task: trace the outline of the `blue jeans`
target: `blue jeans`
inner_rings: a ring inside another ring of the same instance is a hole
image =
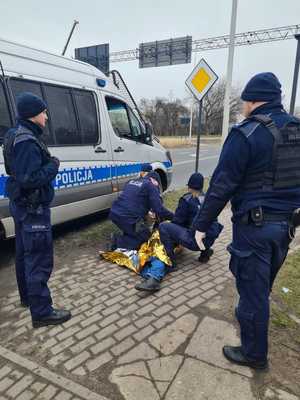
[[[268,351],[269,297],[273,283],[277,274],[281,267],[287,255],[290,241],[288,233],[288,222],[267,222],[260,226],[256,226],[253,224],[244,225],[240,223],[233,223],[233,239],[232,243],[228,248],[231,255],[230,264],[230,269],[236,279],[236,285],[240,298],[236,313],[240,325],[242,350],[245,356],[251,360],[266,360]]]
[[[14,220],[15,225],[16,261],[16,276],[20,298],[22,302],[29,304],[31,313],[33,319],[38,319],[52,313],[52,300],[48,286],[48,282],[53,268],[53,249],[52,234],[50,218],[50,211],[49,207],[41,207],[34,213],[29,213],[25,207],[17,205],[13,202],[10,202],[10,210]]]
[[[162,261],[155,257],[151,257],[149,261],[145,267],[141,271],[140,275],[145,278],[154,278],[159,281],[161,281],[167,273],[169,267],[165,265]]]

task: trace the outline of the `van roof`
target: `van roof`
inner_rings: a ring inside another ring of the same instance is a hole
[[[96,78],[104,79],[108,84],[105,89],[116,93],[116,87],[106,75],[95,67],[87,63],[60,55],[43,50],[36,49],[32,47],[4,39],[0,38],[0,61],[2,62],[3,68],[6,74],[16,76],[21,76],[24,78],[37,80],[37,78],[55,83],[72,84],[92,88],[99,88],[96,82]]]

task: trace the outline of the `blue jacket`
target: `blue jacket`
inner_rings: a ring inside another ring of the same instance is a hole
[[[158,188],[152,183],[150,179],[146,177],[130,180],[125,186],[122,192],[112,205],[111,209],[111,213],[121,218],[126,218],[129,224],[133,224],[144,218],[150,210],[153,210],[158,217],[163,220],[173,218],[173,213],[164,207]]]
[[[187,193],[180,198],[180,199],[172,222],[188,229],[194,230],[193,223],[195,219],[201,210],[203,204],[205,199],[204,194],[199,197],[193,197],[191,193]],[[215,219],[210,225],[207,232],[207,236],[218,237],[223,228],[224,227],[220,224]]]
[[[204,201],[204,197],[202,194],[200,198],[194,196],[190,193],[185,193],[180,199],[173,218],[172,222],[176,224],[186,228],[190,228],[194,219],[201,207]]]
[[[58,171],[58,166],[51,158],[47,150],[42,150],[35,140],[29,135],[23,137],[21,141],[16,141],[13,149],[12,166],[13,175],[8,178],[6,182],[6,193],[9,198],[18,204],[23,204],[35,190],[38,194],[36,199],[39,204],[45,205],[49,205],[53,199],[54,195],[54,189],[52,185],[52,181],[55,177]],[[15,128],[10,129],[6,135],[15,135],[20,126],[28,129],[39,141],[43,131],[40,127],[28,120],[20,120]]]
[[[272,213],[290,213],[295,209],[300,207],[300,187],[285,189],[264,191],[258,190],[251,192],[240,191],[241,186],[247,174],[263,172],[269,168],[272,159],[273,139],[272,135],[266,127],[260,124],[246,137],[239,129],[239,124],[232,128],[224,144],[219,160],[218,164],[212,176],[202,209],[194,223],[194,227],[199,231],[206,232],[210,224],[219,214],[230,199],[231,201],[234,222],[248,211],[253,208],[260,206],[267,212]],[[286,113],[280,103],[268,103],[259,107],[253,111],[252,115],[259,114],[266,114],[270,116],[278,128],[289,122],[297,120],[294,117]],[[248,123],[247,119],[242,122],[243,126]]]

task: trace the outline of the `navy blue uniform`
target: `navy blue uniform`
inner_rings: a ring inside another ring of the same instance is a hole
[[[237,309],[237,316],[241,329],[242,352],[250,360],[257,361],[266,360],[268,348],[269,295],[275,278],[287,254],[290,241],[288,231],[288,217],[296,208],[300,207],[300,187],[298,186],[277,189],[273,187],[262,187],[251,190],[251,186],[245,187],[245,182],[250,182],[249,177],[262,176],[269,170],[272,163],[272,155],[274,139],[270,131],[262,124],[254,122],[250,118],[233,127],[224,144],[218,164],[213,174],[203,206],[193,225],[198,231],[206,232],[211,223],[219,214],[229,200],[231,200],[233,216],[233,240],[229,248],[231,255],[230,268],[235,277],[240,299]],[[255,109],[250,116],[268,115],[279,129],[290,122],[298,123],[296,119],[285,112],[280,102],[274,102],[263,105]],[[267,218],[258,226],[248,217],[256,207],[261,207],[262,213],[273,218]]]
[[[174,249],[176,245],[181,245],[193,251],[200,251],[195,239],[195,231],[192,227],[194,219],[201,209],[204,199],[204,195],[195,198],[191,193],[187,193],[180,198],[172,223],[161,223],[159,227],[160,237],[168,255],[174,263]],[[211,224],[209,228],[204,242],[206,249],[210,248],[224,227],[215,220]]]
[[[16,246],[16,273],[21,302],[29,305],[33,320],[52,314],[52,300],[47,284],[53,268],[53,248],[49,206],[54,196],[54,190],[51,183],[58,171],[58,162],[52,159],[46,147],[39,139],[43,130],[29,120],[20,120],[16,128],[10,129],[6,135],[7,140],[12,139],[12,148],[11,157],[8,161],[10,172],[6,185],[6,193],[10,200],[10,210],[15,222]]]
[[[123,235],[117,236],[115,245],[119,248],[134,249],[138,249],[140,245],[149,239],[150,235],[150,231],[143,222],[149,211],[152,210],[160,220],[169,219],[173,219],[173,213],[165,208],[161,199],[158,186],[156,186],[152,183],[151,179],[146,176],[145,178],[140,178],[129,181],[124,188],[123,192],[119,196],[114,202],[111,208],[110,215],[112,222],[118,226],[123,233]]]

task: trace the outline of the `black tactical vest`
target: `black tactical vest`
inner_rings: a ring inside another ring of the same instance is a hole
[[[33,134],[31,130],[23,126],[19,126],[14,133],[7,133],[4,138],[3,145],[3,153],[6,173],[10,176],[15,177],[15,170],[14,165],[13,152],[14,146],[18,143],[29,140],[33,140],[37,144],[41,150],[44,156],[45,155],[48,160],[51,156],[48,150],[46,145],[42,142]]]
[[[275,124],[269,116],[263,115],[256,115],[249,118],[251,122],[245,126],[240,126],[238,129],[247,137],[256,129],[259,124],[263,124],[270,132],[274,139],[272,154],[272,160],[270,165],[266,170],[259,173],[247,175],[244,183],[242,184],[241,191],[251,191],[262,190],[264,191],[278,189],[286,189],[300,187],[300,122],[290,122],[281,128],[277,128]]]

